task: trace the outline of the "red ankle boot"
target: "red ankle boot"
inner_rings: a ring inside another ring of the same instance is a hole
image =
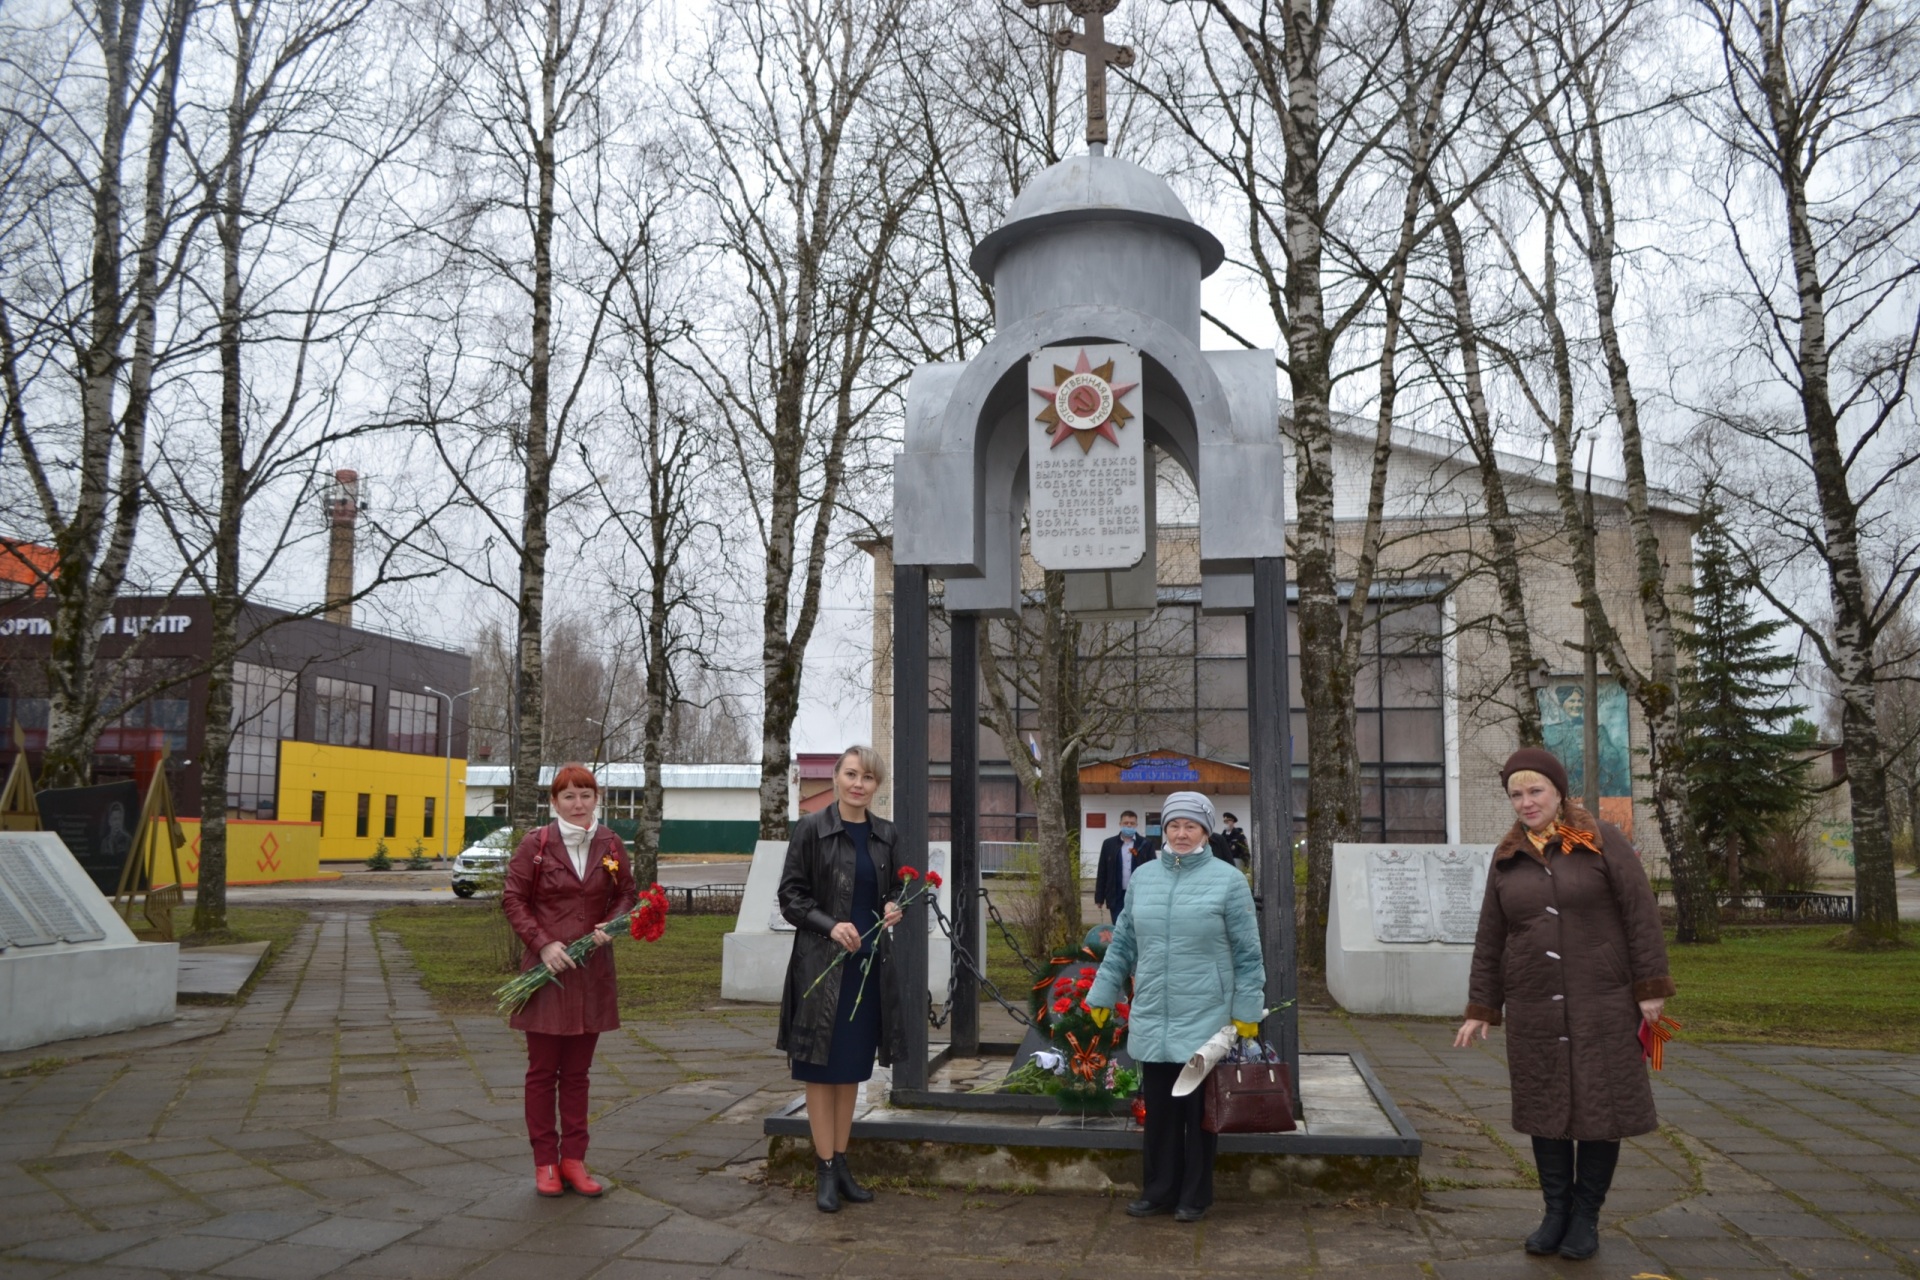
[[[536,1165],[536,1189],[539,1195],[546,1197],[557,1197],[563,1195],[563,1188],[560,1170],[557,1165]]]
[[[560,1177],[570,1189],[580,1194],[591,1197],[596,1197],[602,1194],[604,1187],[590,1175],[583,1161],[578,1159],[562,1159],[559,1168]]]

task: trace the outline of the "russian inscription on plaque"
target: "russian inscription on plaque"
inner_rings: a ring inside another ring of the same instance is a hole
[[[1420,854],[1396,851],[1370,852],[1367,864],[1370,903],[1376,940],[1386,942],[1426,942],[1431,940],[1432,928],[1424,860]]]
[[[1423,850],[1377,850],[1367,853],[1367,887],[1376,941],[1391,943],[1437,943],[1470,944],[1474,941],[1489,859],[1485,850],[1444,848]]]
[[[104,931],[93,921],[91,911],[71,898],[66,883],[44,861],[45,853],[28,840],[0,834],[0,947],[30,947],[62,942],[74,943],[104,939]]]
[[[1028,372],[1034,396],[1045,402],[1029,423],[1029,512],[1031,553],[1038,564],[1048,570],[1105,570],[1129,568],[1141,560],[1147,546],[1144,435],[1140,416],[1141,357],[1137,351],[1117,343],[1045,348],[1032,355]]]
[[[1473,944],[1477,932],[1489,857],[1484,851],[1445,849],[1427,852],[1426,856],[1434,934],[1438,941],[1461,944]]]

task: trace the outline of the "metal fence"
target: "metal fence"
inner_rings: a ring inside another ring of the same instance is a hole
[[[670,913],[689,915],[736,915],[740,909],[744,886],[737,884],[712,884],[699,886],[665,886],[664,891],[668,897]]]
[[[1721,895],[1720,904],[1724,912],[1739,920],[1850,924],[1854,921],[1854,898],[1847,894],[1817,893],[1743,893]]]

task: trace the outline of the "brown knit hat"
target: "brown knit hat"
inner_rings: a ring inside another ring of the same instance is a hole
[[[1513,774],[1525,771],[1536,772],[1546,777],[1555,787],[1563,801],[1569,797],[1569,781],[1565,767],[1557,757],[1543,748],[1530,747],[1518,750],[1509,757],[1501,770],[1500,777],[1503,789]]]

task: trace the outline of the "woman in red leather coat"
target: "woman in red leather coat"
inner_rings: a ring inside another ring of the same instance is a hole
[[[525,1085],[525,1114],[536,1167],[536,1188],[542,1196],[559,1196],[565,1188],[594,1197],[604,1190],[583,1164],[588,1145],[589,1070],[599,1034],[619,1028],[614,957],[603,925],[635,907],[637,889],[626,847],[614,832],[593,820],[599,793],[593,773],[577,763],[558,769],[549,789],[556,820],[529,833],[516,849],[507,869],[502,900],[503,911],[525,947],[522,971],[543,963],[558,979],[541,987],[509,1023],[526,1034],[529,1062]],[[566,946],[591,931],[598,945],[578,966],[566,955]]]

